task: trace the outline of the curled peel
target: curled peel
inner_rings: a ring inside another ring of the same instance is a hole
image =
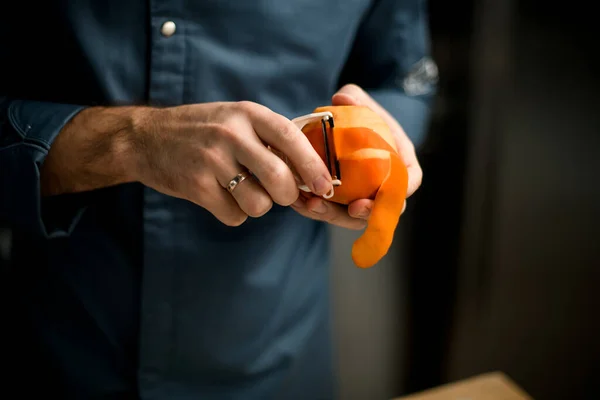
[[[352,259],[357,266],[363,268],[372,267],[386,255],[393,241],[396,228],[403,210],[407,187],[404,183],[408,181],[407,169],[398,155],[389,151],[373,149],[368,149],[356,153],[369,153],[363,156],[362,160],[385,160],[388,165],[388,172],[375,196],[373,207],[366,228],[360,237],[354,242],[352,250]]]

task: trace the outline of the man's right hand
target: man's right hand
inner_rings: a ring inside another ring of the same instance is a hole
[[[301,179],[315,194],[322,195],[331,189],[331,177],[324,163],[302,132],[288,119],[259,104],[248,102],[225,102],[187,105],[160,109],[147,107],[91,108],[83,111],[75,117],[58,136],[42,168],[42,191],[48,194],[86,190],[125,182],[138,181],[162,193],[191,201],[206,209],[226,225],[238,226],[249,217],[263,216],[272,206],[273,202],[285,206],[292,204],[299,196],[297,182],[289,166],[266,147],[269,145],[284,154]],[[251,178],[242,181],[231,194],[225,188],[237,174],[250,170],[259,182]],[[106,182],[101,183],[102,177],[106,177]],[[82,162],[78,169],[77,160]]]

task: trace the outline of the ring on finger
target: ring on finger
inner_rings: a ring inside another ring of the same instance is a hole
[[[226,187],[229,192],[230,193],[234,193],[233,192],[237,187],[240,183],[247,179],[250,175],[247,171],[243,171],[235,176],[234,178],[230,180]]]

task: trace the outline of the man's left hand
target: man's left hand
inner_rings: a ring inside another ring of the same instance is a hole
[[[341,88],[332,98],[332,105],[336,106],[347,105],[360,105],[368,107],[379,115],[389,126],[395,138],[399,153],[408,169],[408,184],[407,199],[421,186],[422,176],[422,171],[416,155],[415,147],[397,120],[361,88],[351,83]],[[306,217],[322,221],[345,228],[359,230],[365,227],[373,205],[373,201],[369,199],[363,199],[357,200],[346,206],[339,205],[308,193],[301,192],[300,197],[292,206],[297,212]],[[405,198],[403,213],[406,206]]]

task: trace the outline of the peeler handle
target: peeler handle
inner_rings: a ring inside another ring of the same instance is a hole
[[[324,111],[326,112],[313,113],[302,116],[292,119],[292,122],[300,129],[304,128],[307,124],[319,120],[333,118],[333,114],[328,111]]]

